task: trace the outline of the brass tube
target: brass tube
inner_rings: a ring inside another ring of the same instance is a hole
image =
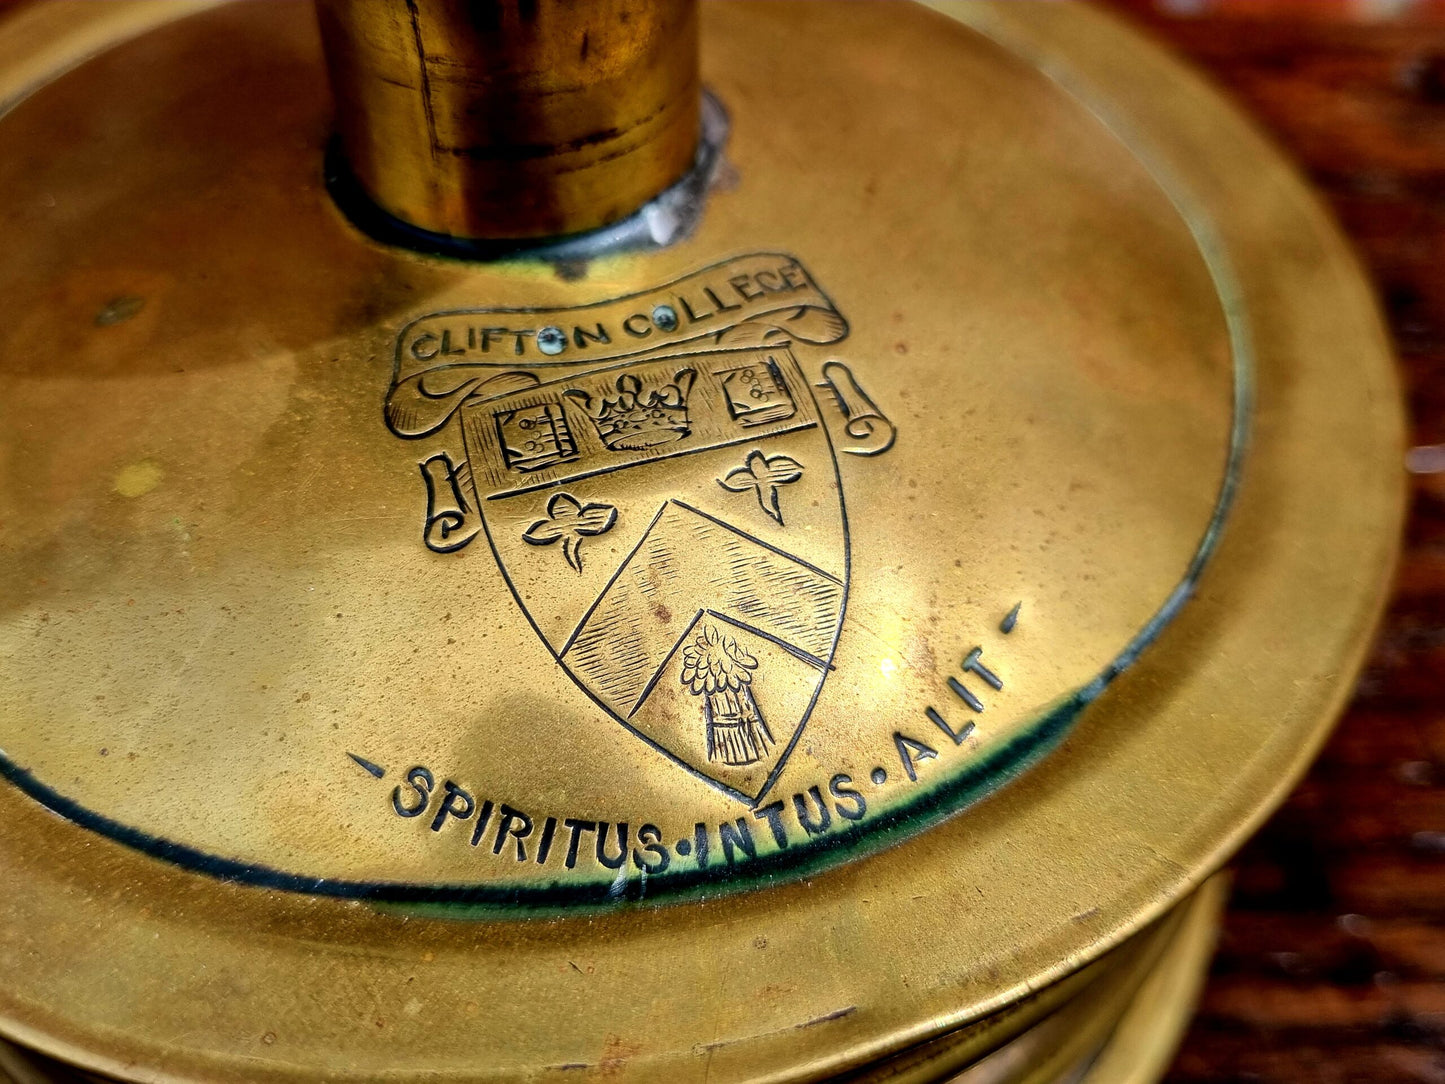
[[[623,219],[683,175],[692,162],[700,130],[696,0],[321,0],[316,2],[336,106],[336,122],[342,154],[356,182],[379,208],[413,227],[450,237],[511,240],[565,236]]]

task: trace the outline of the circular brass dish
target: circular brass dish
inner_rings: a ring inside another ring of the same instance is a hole
[[[468,265],[385,248],[356,232],[315,183],[330,120],[310,12],[241,5],[210,10],[119,45],[20,102],[2,121],[14,147],[45,146],[69,130],[72,150],[0,175],[0,199],[43,216],[6,255],[1,348],[15,433],[7,665],[0,686],[0,772],[51,810],[157,857],[230,880],[345,898],[542,910],[737,890],[839,864],[932,822],[1033,763],[1176,612],[1212,550],[1245,454],[1252,348],[1217,293],[1226,274],[1133,151],[1039,74],[931,12],[886,22],[896,50],[948,32],[903,113],[855,83],[845,53],[880,17],[719,8],[711,38],[717,97],[733,104],[736,192],[718,192],[695,236],[664,251],[603,256],[571,271],[540,261]],[[789,108],[748,109],[751,84],[808,33],[840,69],[793,74]],[[1010,99],[1014,113],[940,140],[947,113],[918,114],[941,90],[949,100]],[[887,170],[858,158],[848,133],[815,118],[838,114],[893,128]],[[951,174],[956,156],[1043,121],[1051,139]],[[787,137],[809,167],[781,175],[768,140]],[[1106,221],[1111,243],[1079,258]]]
[[[1206,87],[1123,29],[1072,5],[717,5],[704,8],[704,80],[733,114],[728,173],[692,238],[665,250],[565,263],[458,264],[385,249],[358,235],[328,202],[318,172],[328,126],[318,45],[306,10],[265,5],[209,10],[124,41],[150,6],[64,9],[75,33],[44,76],[23,65],[30,14],[0,25],[1,200],[14,226],[0,265],[0,434],[6,465],[0,751],[0,882],[25,888],[0,897],[0,1032],[114,1077],[160,1081],[487,1080],[585,1071],[625,1080],[817,1077],[849,1071],[995,1014],[1116,948],[1200,884],[1298,776],[1338,708],[1383,599],[1402,505],[1398,392],[1371,299],[1339,237],[1293,172]],[[606,654],[617,629],[654,667]]]

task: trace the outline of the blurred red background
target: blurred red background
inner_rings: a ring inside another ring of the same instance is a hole
[[[1277,1084],[1445,1083],[1445,0],[1106,0],[1204,69],[1292,155],[1330,202],[1375,281],[1399,351],[1412,421],[1414,499],[1397,593],[1351,709],[1306,781],[1238,860],[1233,899],[1201,1008],[1168,1079],[1173,1084],[1256,1081]]]

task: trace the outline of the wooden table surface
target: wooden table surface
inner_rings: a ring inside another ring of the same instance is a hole
[[[1317,765],[1279,813],[1239,857],[1233,898],[1201,1008],[1168,1078],[1171,1084],[1247,1081],[1328,1084],[1445,1081],[1445,3],[1380,0],[1108,0],[1205,70],[1266,127],[1322,189],[1374,277],[1397,344],[1412,416],[1414,496],[1397,594],[1352,705]]]

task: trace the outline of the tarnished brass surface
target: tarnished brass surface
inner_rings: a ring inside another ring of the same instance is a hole
[[[1115,1025],[1103,1050],[1097,1054],[1078,1084],[1152,1084],[1166,1074],[1193,1015],[1208,974],[1228,896],[1229,878],[1221,873],[1210,880],[1188,901],[1186,915],[1163,956],[1136,992],[1126,1013]]]
[[[949,1080],[954,1084],[1048,1084],[1077,1078],[1083,1084],[1150,1084],[1161,1077],[1195,1002],[1211,954],[1219,918],[1227,893],[1227,879],[1219,874],[1163,919],[1102,959],[1029,999],[1026,1006],[972,1025],[964,1034],[947,1036],[846,1077],[849,1084],[884,1081],[900,1084]],[[7,1084],[79,1084],[100,1079],[0,1041],[0,1082]]]
[[[1132,942],[1117,952],[1132,951],[1135,958],[1118,974],[1098,983],[1012,1042],[948,1079],[950,1084],[1153,1084],[1163,1076],[1193,1010],[1211,958],[1228,887],[1227,878],[1217,874],[1154,929],[1135,938],[1155,942],[1141,952]]]
[[[0,1084],[107,1084],[98,1078],[33,1052],[13,1045],[0,1040]]]
[[[336,119],[346,162],[377,205],[406,222],[432,232],[466,238],[531,238],[579,233],[621,219],[679,178],[691,164],[699,135],[697,0],[590,0],[585,5],[556,0],[317,0],[337,108]]]
[[[547,908],[747,887],[841,862],[935,819],[1039,758],[1176,599],[1219,507],[1248,360],[1235,350],[1209,268],[1187,224],[1130,150],[1033,71],[925,10],[882,16],[719,10],[717,86],[737,112],[734,167],[755,182],[716,196],[694,239],[654,255],[611,256],[577,273],[546,264],[472,265],[418,258],[359,237],[314,183],[328,122],[313,29],[304,9],[242,6],[203,14],[119,47],[35,94],[3,120],[13,146],[48,144],[57,125],[81,128],[72,153],[0,161],[0,201],[77,209],[18,234],[0,266],[12,487],[5,496],[8,660],[0,685],[0,741],[15,780],[54,809],[191,867],[268,886],[398,902]],[[787,67],[794,38],[830,34],[829,55],[882,32],[931,61],[902,115],[850,75]],[[949,172],[964,145],[1007,137],[1037,114],[1054,124],[1052,140]],[[885,167],[857,165],[849,130],[815,122],[824,113],[895,124]],[[1009,99],[988,130],[940,139],[954,97]],[[787,100],[750,114],[748,73],[764,72]],[[774,165],[781,139],[803,155],[801,173]],[[43,361],[27,347],[43,328],[60,339]],[[104,396],[69,395],[74,382],[103,381]],[[1115,245],[1085,247],[1104,221]],[[207,138],[222,114],[237,138]]]
[[[1013,1074],[1051,1065],[1068,1065],[1096,1051],[1178,935],[1201,893],[1210,894],[1207,886],[1149,928],[1087,966],[1001,1012],[954,1032],[896,1054],[883,1061],[846,1077],[850,1084],[926,1084],[956,1077],[960,1082],[989,1081],[1013,1081]]]
[[[3,82],[14,41],[0,24],[0,92],[25,99],[0,121],[0,202],[12,227],[0,264],[0,651],[0,885],[0,960],[0,1032],[119,1078],[177,1081],[508,1079],[563,1071],[637,1082],[816,1077],[851,1070],[996,1013],[1116,947],[1200,884],[1306,764],[1346,689],[1382,600],[1401,506],[1396,389],[1370,299],[1337,235],[1291,171],[1207,89],[1112,24],[1069,5],[715,5],[704,8],[704,76],[734,115],[729,176],[692,238],[668,250],[575,263],[459,264],[386,249],[355,233],[320,189],[319,160],[330,126],[320,46],[308,10],[268,5],[211,10],[116,47],[48,84]],[[620,656],[570,654],[602,598],[632,568],[613,642],[661,659],[629,700]],[[709,690],[697,661],[727,656],[731,680]]]

